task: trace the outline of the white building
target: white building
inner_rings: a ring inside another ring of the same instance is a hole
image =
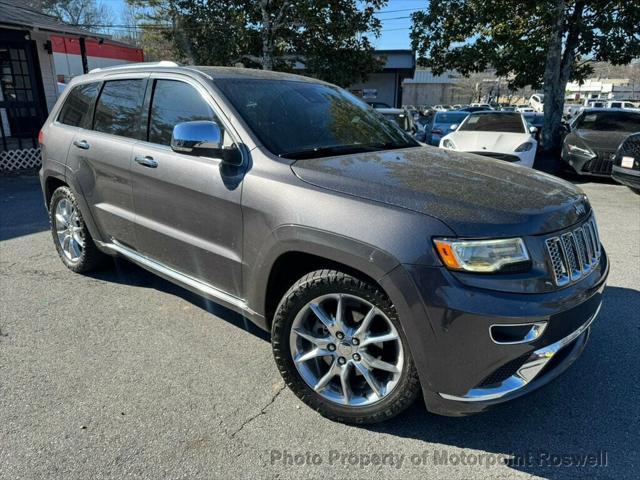
[[[566,89],[566,99],[571,100],[579,101],[587,99],[614,100],[636,100],[640,99],[640,84],[630,79],[586,79],[583,83],[575,82],[568,83]]]

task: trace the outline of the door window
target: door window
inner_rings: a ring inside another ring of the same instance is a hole
[[[98,83],[76,85],[67,97],[59,115],[58,121],[64,124],[76,127],[86,125],[87,118],[93,103],[98,93]]]
[[[211,121],[217,121],[215,114],[197,90],[184,82],[172,80],[156,80],[150,110],[148,142],[170,146],[173,129],[177,123],[206,120]],[[222,130],[222,125],[218,123]]]
[[[94,125],[94,130],[115,135],[133,138],[138,138],[138,120],[144,94],[145,81],[141,79],[130,79],[109,81],[105,83],[96,106]]]

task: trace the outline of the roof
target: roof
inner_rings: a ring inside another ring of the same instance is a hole
[[[395,114],[399,115],[408,113],[403,109],[399,108],[375,108],[375,110],[383,114]]]
[[[60,33],[67,33],[82,36],[87,36],[97,38],[109,38],[109,35],[105,35],[92,32],[66,24],[55,17],[24,6],[24,2],[13,0],[0,0],[0,25],[8,25],[48,31]]]

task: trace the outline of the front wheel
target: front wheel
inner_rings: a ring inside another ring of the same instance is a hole
[[[395,308],[386,295],[376,286],[339,271],[319,270],[305,275],[292,286],[282,299],[275,314],[272,329],[273,351],[277,365],[286,383],[299,398],[323,415],[334,420],[350,423],[376,423],[393,417],[413,403],[420,389],[417,373]]]

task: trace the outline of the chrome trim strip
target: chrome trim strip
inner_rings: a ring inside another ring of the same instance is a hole
[[[470,390],[462,396],[451,395],[443,393],[438,394],[443,398],[449,400],[468,402],[479,402],[497,399],[521,389],[534,380],[544,367],[560,349],[570,343],[584,333],[591,325],[599,313],[602,303],[600,303],[597,308],[596,312],[583,325],[566,337],[552,344],[534,351],[527,360],[516,373],[499,384],[490,387],[482,388],[474,388]]]
[[[207,283],[203,282],[149,258],[123,245],[115,240],[110,243],[98,242],[102,247],[113,251],[125,257],[142,266],[192,288],[204,296],[213,297],[221,302],[253,315],[257,315],[257,313],[250,309],[244,300],[226,293]]]
[[[546,329],[547,325],[546,320],[541,322],[534,322],[518,324],[492,324],[489,328],[489,334],[492,341],[497,344],[502,345],[512,345],[532,342],[541,336]],[[521,327],[531,325],[530,329],[522,339],[517,341],[505,342],[496,340],[493,335],[493,327]]]

